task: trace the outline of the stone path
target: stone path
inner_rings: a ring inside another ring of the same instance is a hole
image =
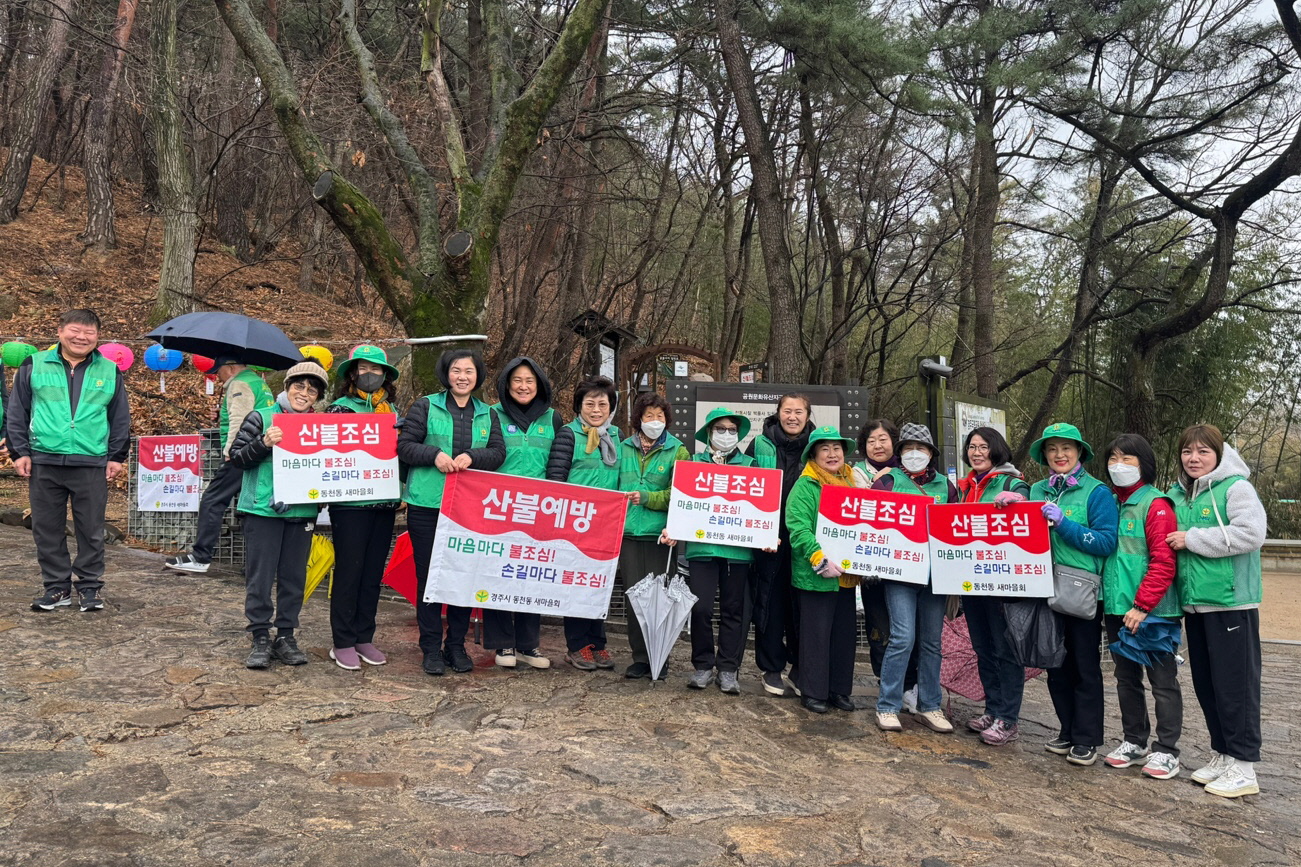
[[[393,662],[352,674],[328,662],[328,608],[319,594],[305,608],[301,640],[312,661],[299,669],[245,670],[241,579],[230,575],[191,579],[168,573],[157,555],[110,547],[105,611],[33,613],[27,607],[39,588],[30,534],[0,526],[0,864],[81,865],[313,865],[319,867],[502,865],[1054,865],[1283,865],[1301,863],[1301,763],[1296,724],[1301,696],[1301,647],[1266,646],[1264,794],[1231,803],[1207,795],[1185,777],[1163,783],[1103,767],[1077,768],[1041,750],[1053,717],[1042,681],[1028,685],[1023,740],[997,751],[966,735],[937,736],[911,722],[901,734],[878,733],[868,712],[812,717],[791,700],[765,697],[751,668],[739,697],[685,690],[686,650],[679,645],[669,683],[628,682],[611,673],[584,674],[562,665],[545,672],[497,670],[483,651],[472,674],[431,679],[420,671],[411,608],[383,602],[379,640]],[[1185,762],[1196,764],[1208,754],[1205,735],[1186,674]],[[859,676],[856,701],[869,708],[876,690],[870,674]],[[548,626],[543,647],[558,661],[564,649],[559,629]],[[955,698],[952,713],[963,720],[975,707]],[[1113,712],[1107,735],[1119,734]]]

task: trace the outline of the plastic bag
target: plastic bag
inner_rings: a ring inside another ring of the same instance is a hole
[[[1007,624],[1006,635],[1014,656],[1021,666],[1036,668],[1057,668],[1064,663],[1066,654],[1063,623],[1059,614],[1051,610],[1045,599],[1025,599],[1003,602],[1004,615]]]

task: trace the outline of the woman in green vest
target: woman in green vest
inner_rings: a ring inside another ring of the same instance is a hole
[[[552,386],[541,366],[530,357],[517,357],[509,362],[499,374],[496,385],[499,402],[492,410],[503,433],[507,457],[497,471],[506,474],[536,479],[544,479],[547,459],[561,420],[558,412],[551,408]],[[515,668],[521,660],[531,668],[548,669],[552,663],[540,650],[541,615],[533,612],[517,612],[483,609],[484,647],[495,651],[495,663],[502,668]]]
[[[685,557],[689,565],[689,586],[698,599],[692,608],[690,623],[693,672],[687,685],[692,689],[705,689],[714,679],[714,670],[717,665],[719,690],[727,694],[739,694],[738,670],[744,650],[743,611],[753,550],[749,548],[688,541],[685,545]],[[740,452],[739,443],[749,434],[750,424],[748,418],[721,407],[711,411],[695,436],[706,448],[693,459],[700,462],[746,467],[755,465],[754,459]],[[716,646],[712,618],[716,596],[719,604],[719,626]]]
[[[618,430],[610,423],[617,402],[617,394],[613,381],[599,376],[585,379],[575,389],[572,408],[578,417],[557,432],[547,463],[546,479],[610,490],[619,490]],[[580,670],[612,669],[615,665],[606,647],[605,621],[593,618],[564,617],[564,625],[567,647],[566,661]]]
[[[284,504],[275,496],[271,458],[274,446],[284,437],[280,428],[272,423],[275,413],[312,413],[315,403],[326,393],[328,378],[320,364],[309,359],[290,368],[285,375],[285,388],[272,407],[254,410],[246,416],[230,448],[230,462],[245,472],[236,509],[242,517],[242,530],[245,542],[246,615],[253,646],[245,667],[256,669],[266,669],[274,657],[286,665],[306,664],[308,656],[298,647],[295,636],[305,588],[307,564],[318,507],[313,504]],[[273,644],[269,635],[273,620],[278,634]]]
[[[916,645],[918,654],[916,718],[935,732],[950,733],[954,730],[941,708],[942,692],[940,683],[941,635],[947,597],[933,592],[929,582],[922,584],[885,580],[883,584],[890,622],[890,636],[882,666],[876,716],[878,727],[885,731],[902,731],[899,715],[903,708],[904,678],[909,659]],[[879,476],[872,485],[872,489],[927,496],[937,503],[959,502],[959,493],[947,477],[939,473],[939,453],[930,431],[924,424],[909,423],[902,426],[896,448],[901,465]]]
[[[636,616],[626,598],[627,589],[649,574],[668,574],[672,568],[671,554],[673,541],[661,538],[665,528],[674,465],[677,460],[690,460],[690,451],[667,430],[672,423],[672,411],[667,399],[655,392],[642,392],[634,401],[631,416],[633,432],[619,444],[619,489],[628,494],[629,502],[619,560],[619,566],[625,593],[625,608],[632,661],[625,673],[626,678],[652,677],[644,635]],[[662,678],[666,672],[662,670],[655,675]]]
[[[442,603],[423,601],[446,475],[468,469],[495,471],[505,461],[505,448],[500,425],[485,403],[472,396],[484,379],[484,366],[477,352],[464,348],[447,350],[440,357],[435,370],[446,391],[417,399],[408,412],[399,435],[398,456],[409,469],[404,489],[404,501],[408,504],[407,524],[417,575],[417,619],[423,670],[429,675],[442,676],[448,666],[458,673],[470,672],[474,665],[464,647],[472,610],[466,607],[446,605],[447,627],[445,636],[441,613]]]
[[[1086,471],[1084,465],[1094,454],[1075,425],[1054,422],[1028,449],[1032,458],[1049,469],[1049,477],[1032,485],[1030,500],[1043,501],[1042,512],[1049,523],[1053,566],[1067,566],[1101,576],[1106,559],[1116,548],[1118,514],[1116,501],[1109,488]],[[1046,751],[1066,756],[1068,763],[1088,766],[1096,762],[1097,748],[1103,741],[1104,691],[1101,669],[1101,604],[1090,618],[1062,616],[1066,655],[1063,665],[1048,671],[1047,684],[1059,722],[1059,736],[1045,744]]]
[[[1104,624],[1109,644],[1118,641],[1122,628],[1135,635],[1148,616],[1176,620],[1183,614],[1175,585],[1176,556],[1165,540],[1177,527],[1173,501],[1154,486],[1157,459],[1149,442],[1138,434],[1122,434],[1107,447],[1107,469],[1113,491],[1120,505],[1117,549],[1107,558],[1103,571]],[[1183,703],[1174,653],[1161,654],[1155,664],[1147,667],[1119,653],[1112,654],[1123,733],[1122,743],[1102,759],[1107,766],[1122,769],[1141,763],[1143,775],[1156,779],[1172,779],[1180,771],[1178,741],[1181,734]],[[1155,703],[1156,738],[1149,753],[1148,742],[1151,731],[1143,682],[1145,667]]]
[[[1267,515],[1249,479],[1250,470],[1236,450],[1225,442],[1220,431],[1212,425],[1196,425],[1185,430],[1177,443],[1181,466],[1179,481],[1168,491],[1174,502],[1179,529],[1168,536],[1167,542],[1177,553],[1177,585],[1182,608],[1193,686],[1207,725],[1214,754],[1210,762],[1192,774],[1193,781],[1204,784],[1208,793],[1231,798],[1260,792],[1255,771],[1261,750],[1261,660],[1259,614],[1262,592],[1260,549],[1265,540]]]
[[[967,721],[967,729],[979,734],[982,741],[990,746],[1002,746],[1019,738],[1019,716],[1023,698],[1025,670],[1018,662],[1007,639],[1002,599],[992,596],[970,595],[962,598],[962,605],[973,649],[976,654],[978,672],[985,695],[985,706],[981,715]],[[999,507],[1028,499],[1030,487],[1012,462],[1011,450],[1002,434],[994,428],[981,426],[967,434],[963,447],[966,463],[972,469],[958,484],[963,503],[992,503]]]
[[[335,562],[330,589],[330,611],[333,646],[329,654],[340,668],[358,670],[363,662],[372,665],[386,664],[386,656],[374,645],[375,621],[381,583],[390,547],[399,500],[368,500],[332,503],[329,510]],[[359,344],[336,370],[336,397],[326,413],[379,413],[395,417],[394,401],[399,371],[388,363],[386,353],[377,346]]]
[[[823,485],[854,486],[854,475],[846,459],[854,446],[854,440],[842,436],[835,427],[825,426],[812,430],[803,453],[804,467],[791,489],[786,505],[784,519],[789,532],[792,588],[799,619],[799,655],[793,678],[804,708],[819,715],[828,712],[829,705],[845,711],[857,710],[851,698],[856,647],[856,580],[842,580],[843,570],[824,554],[816,534],[817,517]]]

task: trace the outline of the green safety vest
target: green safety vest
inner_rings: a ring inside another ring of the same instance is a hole
[[[764,434],[759,434],[753,439],[754,451],[754,458],[758,467],[769,469],[777,469],[777,452],[775,444]]]
[[[285,512],[276,512],[271,506],[276,500],[273,487],[274,452],[272,457],[262,461],[255,466],[244,470],[239,498],[236,506],[237,512],[280,519],[301,518],[315,518],[319,507],[315,504],[292,504]],[[272,427],[272,416],[280,411],[278,407],[255,409],[261,417],[264,431]]]
[[[633,434],[619,444],[619,490],[626,492],[636,491],[647,492],[667,491],[671,486],[674,465],[678,457],[678,451],[684,447],[680,440],[668,434],[663,445],[644,455],[638,444],[637,435]],[[629,504],[624,527],[624,536],[657,538],[666,526],[667,511],[647,509],[643,502],[638,504]]]
[[[45,454],[107,456],[109,432],[107,408],[115,392],[119,370],[116,364],[95,351],[82,364],[87,365],[83,374],[75,419],[72,415],[67,370],[57,348],[37,352],[32,358],[31,377],[32,398],[30,428],[31,450]]]
[[[948,503],[949,493],[949,482],[948,477],[937,472],[931,480],[923,485],[919,485],[900,468],[891,468],[887,473],[894,476],[893,492],[904,494],[924,494],[933,498],[934,502],[938,504]]]
[[[356,413],[374,413],[375,409],[369,401],[359,398],[354,395],[343,395],[334,400],[330,405],[346,407]],[[353,506],[366,506],[380,504],[395,504],[400,501],[393,499],[370,499],[366,500],[344,501],[333,504],[340,507]]]
[[[411,467],[405,485],[403,499],[411,505],[435,509],[441,508],[443,492],[446,476],[434,466]],[[425,443],[437,447],[452,457],[453,419],[447,407],[448,392],[442,392],[428,397],[429,408]],[[472,439],[471,448],[482,448],[488,444],[491,426],[491,414],[488,406],[476,398],[471,398],[473,405]]]
[[[275,397],[257,372],[245,369],[233,377],[227,384],[228,390],[230,382],[242,382],[248,385],[252,391],[254,403],[254,409],[261,409],[275,406]],[[220,406],[218,423],[222,449],[224,452],[228,445],[228,433],[230,424],[228,401],[223,397]]]
[[[1121,616],[1130,611],[1149,563],[1149,552],[1145,531],[1145,521],[1152,505],[1156,500],[1164,500],[1173,508],[1173,502],[1152,485],[1147,485],[1135,492],[1127,502],[1120,505],[1117,548],[1106,560],[1103,570],[1103,599],[1106,613]],[[1181,616],[1182,610],[1176,584],[1172,584],[1151,613],[1157,616],[1173,618]]]
[[[569,475],[566,480],[570,483],[609,490],[619,490],[620,467],[618,462],[613,466],[607,466],[601,458],[600,449],[596,449],[590,454],[586,453],[587,436],[582,430],[582,419],[575,419],[566,426],[574,432],[573,454]],[[616,438],[618,433],[616,428],[610,427],[611,438]]]
[[[501,425],[507,456],[497,472],[536,479],[545,478],[546,465],[560,418],[554,409],[547,410],[526,429],[521,429],[504,410],[499,403],[491,408]]]
[[[1186,549],[1177,552],[1177,581],[1180,601],[1186,610],[1198,606],[1227,608],[1258,604],[1262,601],[1262,573],[1259,549],[1246,553],[1220,558],[1204,557]],[[1179,529],[1185,531],[1192,529],[1220,532],[1220,520],[1227,520],[1227,492],[1234,483],[1245,480],[1244,476],[1234,475],[1213,483],[1190,501],[1181,486],[1175,485],[1168,494],[1173,500]]]
[[[1079,484],[1059,491],[1050,487],[1047,479],[1036,482],[1031,490],[1031,499],[1041,499],[1056,503],[1062,510],[1065,517],[1088,527],[1088,501],[1094,489],[1104,486],[1099,480],[1084,471],[1079,478]],[[1053,563],[1080,569],[1101,575],[1105,562],[1105,558],[1094,556],[1063,542],[1055,529],[1051,534],[1052,556]]]
[[[750,548],[709,543],[686,542],[684,555],[687,560],[700,559],[714,557],[740,563],[752,562],[754,555],[754,549]],[[755,466],[756,460],[738,451],[727,461],[730,466]],[[704,463],[713,463],[707,452],[700,452],[692,460]]]

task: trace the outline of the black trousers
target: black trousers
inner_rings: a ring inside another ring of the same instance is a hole
[[[408,505],[407,524],[416,569],[417,583],[416,613],[419,630],[419,646],[424,653],[464,646],[470,622],[471,608],[446,605],[447,628],[445,637],[443,632],[442,603],[427,603],[423,601],[428,578],[434,539],[439,513],[438,509]]]
[[[826,701],[830,694],[848,695],[852,693],[856,643],[856,623],[855,588],[842,588],[835,592],[819,592],[794,589],[800,616],[799,632],[800,636],[797,685],[804,696]]]
[[[537,613],[517,612],[487,609],[483,611],[483,646],[489,650],[516,649],[532,651],[539,647],[540,639],[541,615]]]
[[[1185,614],[1185,629],[1193,686],[1210,735],[1212,749],[1238,760],[1252,763],[1260,761],[1261,733],[1261,654],[1258,609]]]
[[[788,664],[795,665],[798,661],[799,618],[796,609],[798,603],[791,584],[789,539],[783,535],[781,547],[774,553],[757,551],[751,568],[752,618],[755,634],[755,662],[763,672],[783,672]]]
[[[1101,665],[1102,616],[1100,603],[1097,612],[1091,620],[1063,615],[1066,655],[1063,666],[1047,670],[1047,685],[1060,725],[1060,736],[1075,745],[1095,747],[1103,745],[1104,693]]]
[[[335,562],[330,601],[331,628],[334,648],[349,648],[359,644],[372,643],[375,631],[375,619],[381,584],[395,522],[395,509],[382,507],[356,508],[333,506],[330,513]]]
[[[306,520],[290,520],[247,514],[242,516],[242,526],[246,547],[245,571],[246,587],[245,613],[248,623],[247,630],[255,634],[268,632],[273,623],[279,633],[297,629],[305,589],[307,564],[313,536],[314,523]],[[274,606],[272,601],[273,585],[275,596]]]
[[[103,587],[104,563],[104,527],[107,498],[106,470],[104,466],[64,466],[32,462],[29,495],[33,538],[45,588],[71,591],[74,573],[78,590],[99,590]],[[66,518],[70,502],[77,548],[75,561],[70,558],[66,537]]]
[[[710,557],[689,560],[689,583],[691,591],[697,598],[690,615],[690,625],[693,667],[697,670],[710,670],[716,666],[721,671],[738,672],[745,645],[745,634],[743,630],[743,614],[750,564]],[[716,648],[713,626],[713,608],[716,597],[719,605],[719,624]]]
[[[1178,665],[1173,654],[1164,654],[1156,666],[1144,666],[1122,655],[1113,653],[1114,672],[1124,740],[1145,748],[1151,735],[1151,725],[1146,703],[1146,692],[1143,680],[1145,671],[1153,693],[1156,722],[1156,738],[1152,744],[1152,751],[1166,753],[1179,757],[1178,743],[1182,730],[1183,702],[1178,676]],[[1104,620],[1108,643],[1116,642],[1123,625],[1123,616],[1106,614]]]
[[[238,496],[242,486],[243,472],[228,461],[223,461],[204,491],[200,501],[197,522],[196,536],[191,552],[197,562],[210,563],[219,540],[224,515],[231,500]]]
[[[657,537],[637,537],[625,536],[622,541],[619,559],[619,572],[625,595],[625,606],[628,638],[633,662],[649,664],[645,638],[640,624],[631,606],[627,601],[626,590],[650,574],[667,574],[671,577],[677,550],[660,544]]]
[[[595,650],[606,649],[606,639],[605,620],[592,618],[564,617],[563,625],[567,648],[568,652],[575,652],[589,645]]]

